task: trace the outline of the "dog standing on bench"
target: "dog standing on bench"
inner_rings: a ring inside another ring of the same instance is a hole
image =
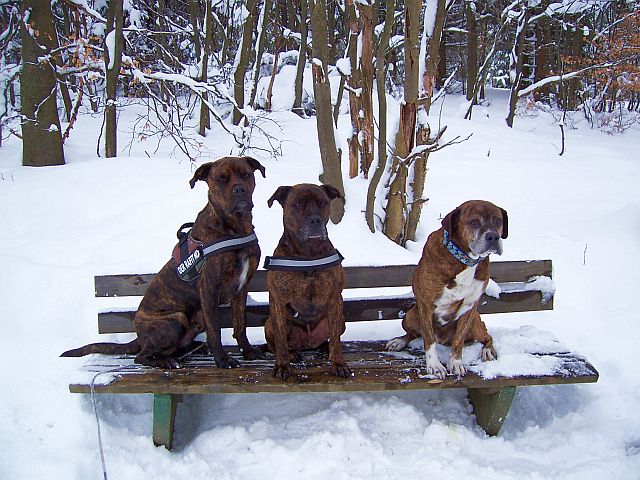
[[[429,235],[413,278],[413,289],[417,304],[408,311],[402,323],[405,335],[390,340],[386,346],[388,350],[399,351],[414,339],[423,336],[427,373],[443,379],[448,372],[459,377],[465,375],[466,370],[462,361],[462,349],[466,342],[480,341],[483,345],[481,356],[484,362],[498,358],[491,338],[477,311],[479,299],[486,289],[489,279],[489,257],[491,253],[502,254],[502,239],[507,238],[508,230],[508,217],[506,211],[486,201],[472,200],[464,203],[444,217],[441,228]],[[446,368],[441,364],[436,352],[436,343],[451,346],[451,355]]]
[[[265,334],[268,349],[276,355],[273,376],[285,380],[290,376],[289,365],[291,359],[298,359],[298,350],[313,349],[329,344],[329,357],[332,363],[332,370],[336,376],[346,378],[352,374],[342,356],[340,337],[345,329],[343,310],[342,292],[345,282],[345,274],[341,264],[342,258],[329,240],[326,227],[330,215],[330,200],[343,197],[335,187],[324,185],[300,184],[293,186],[280,186],[268,201],[269,208],[276,199],[283,207],[284,232],[272,257],[267,257],[265,264],[269,294],[270,314],[265,324]]]
[[[206,330],[207,344],[217,366],[223,368],[236,367],[240,364],[223,350],[220,336],[219,305],[230,302],[234,334],[245,359],[251,360],[265,356],[261,351],[252,347],[246,336],[245,310],[248,284],[257,267],[261,255],[252,223],[252,196],[255,186],[254,171],[259,170],[265,177],[265,169],[258,161],[250,157],[225,157],[216,161],[200,165],[190,182],[191,189],[199,179],[208,184],[208,203],[198,215],[189,234],[179,232],[180,243],[175,247],[173,258],[169,260],[151,282],[135,315],[136,339],[126,344],[110,343],[96,343],[65,352],[61,356],[74,357],[95,353],[112,354],[137,354],[134,362],[149,366],[167,368],[179,367],[177,357],[190,349],[195,336]],[[184,249],[184,259],[180,254],[180,248]]]

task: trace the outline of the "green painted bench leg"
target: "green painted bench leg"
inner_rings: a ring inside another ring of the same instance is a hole
[[[478,425],[482,427],[488,435],[493,436],[498,434],[509,411],[516,389],[515,385],[501,388],[468,388],[468,397],[474,409]]]
[[[160,394],[154,394],[153,415],[153,441],[156,446],[164,446],[167,450],[171,450],[173,438],[175,416],[177,404],[182,401],[182,395]]]

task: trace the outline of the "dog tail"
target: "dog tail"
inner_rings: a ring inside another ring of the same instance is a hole
[[[140,345],[137,338],[132,341],[124,344],[116,343],[93,343],[74,349],[66,351],[60,355],[63,357],[81,357],[86,355],[98,353],[115,355],[122,354],[134,354],[140,352]]]

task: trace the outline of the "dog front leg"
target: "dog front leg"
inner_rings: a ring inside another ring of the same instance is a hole
[[[466,374],[466,369],[462,360],[462,351],[474,319],[474,314],[477,315],[476,308],[477,308],[477,304],[472,307],[470,311],[462,315],[457,321],[456,329],[451,347],[451,355],[447,364],[447,368],[450,373],[455,375],[459,378]]]
[[[416,299],[416,304],[419,316],[424,346],[427,374],[434,375],[440,379],[444,379],[446,375],[446,370],[438,358],[436,350],[436,344],[433,331],[433,309],[430,303]]]
[[[285,307],[284,303],[275,300],[273,296],[269,294],[270,316],[273,320],[273,328],[275,351],[276,356],[275,365],[273,371],[273,376],[284,381],[290,376],[289,365],[290,361],[289,348],[287,337],[287,327],[285,313]]]
[[[206,286],[206,279],[202,278],[200,282],[200,295],[203,315],[204,315],[207,344],[216,364],[220,368],[235,368],[240,366],[238,361],[230,357],[224,350],[221,343],[221,330],[219,321],[220,315],[219,311],[220,295],[219,290]]]
[[[351,371],[343,358],[340,338],[345,329],[345,325],[342,298],[334,302],[328,312],[329,318],[329,331],[330,335],[329,342],[329,357],[332,364],[333,373],[337,376],[342,378],[346,378],[352,375]]]
[[[249,341],[246,334],[246,311],[247,291],[246,288],[231,299],[231,311],[233,326],[234,336],[243,355],[244,359],[249,360],[253,360],[265,358],[264,353],[252,346]]]

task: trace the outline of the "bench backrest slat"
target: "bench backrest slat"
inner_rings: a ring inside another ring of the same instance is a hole
[[[376,267],[367,266],[357,267],[345,267],[346,279],[346,288],[367,288],[401,286],[410,286],[416,265],[393,265],[392,266]],[[117,275],[95,276],[95,282],[96,297],[102,297],[143,296],[154,274],[135,274],[131,275]],[[534,261],[521,261],[491,262],[491,277],[496,283],[517,282],[524,282],[534,276],[552,276],[552,265],[551,260],[538,260]],[[249,287],[249,292],[267,292],[266,270],[258,270],[250,282]]]
[[[375,299],[345,299],[344,304],[345,322],[388,320],[399,319],[413,302],[412,296],[403,298]],[[553,299],[543,304],[541,293],[537,291],[523,291],[525,292],[502,293],[499,300],[492,297],[483,296],[479,310],[480,314],[551,310],[553,306]],[[98,319],[98,327],[99,333],[119,333],[134,332],[134,321],[135,311],[99,312]],[[268,315],[268,305],[247,305],[246,314],[247,327],[262,327]],[[220,322],[222,328],[231,328],[232,326],[229,307],[222,307]]]

